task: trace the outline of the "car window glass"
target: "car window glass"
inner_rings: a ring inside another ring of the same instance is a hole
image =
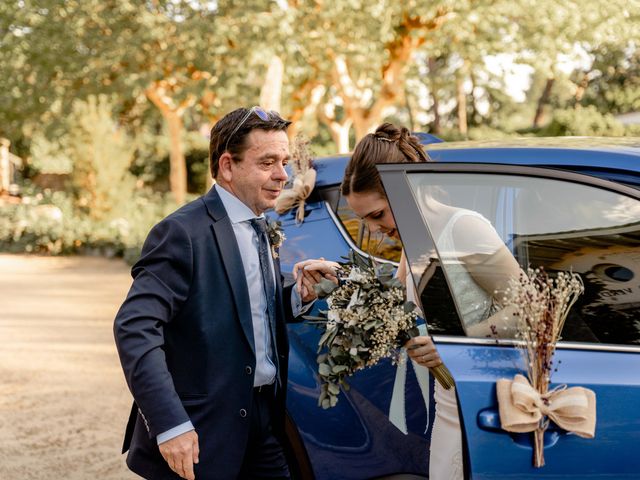
[[[482,337],[496,335],[495,328],[501,329],[497,336],[509,336],[509,325],[500,323],[501,301],[510,279],[518,277],[519,268],[543,268],[550,274],[561,271],[572,271],[580,274],[586,290],[573,308],[565,324],[562,340],[601,343],[640,345],[640,249],[640,201],[600,188],[558,180],[507,175],[447,173],[410,173],[409,183],[435,246],[435,252],[423,252],[435,266],[413,276],[425,309],[437,303],[431,278],[437,283],[437,271],[440,264],[462,328],[455,328],[451,318],[439,325],[443,333]]]
[[[337,216],[352,240],[358,248],[375,256],[383,259],[397,262],[400,260],[402,247],[400,242],[393,238],[380,234],[370,234],[364,221],[357,216],[349,206],[345,198],[341,195],[335,210]]]

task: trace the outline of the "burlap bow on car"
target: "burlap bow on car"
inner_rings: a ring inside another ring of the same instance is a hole
[[[283,191],[277,201],[275,209],[278,214],[282,214],[297,206],[296,219],[296,223],[304,222],[305,202],[313,190],[316,179],[316,172],[313,168],[309,168],[306,172],[298,174],[293,181],[292,188]]]
[[[545,394],[541,394],[531,386],[527,378],[517,373],[513,380],[501,379],[497,381],[497,394],[502,428],[507,431],[521,433],[534,431],[539,427],[541,419],[546,416],[561,428],[584,438],[593,438],[595,433],[596,417],[596,399],[595,394],[592,390],[581,387],[566,388],[566,386],[554,389]]]

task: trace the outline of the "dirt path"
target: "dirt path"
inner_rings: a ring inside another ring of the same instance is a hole
[[[118,360],[112,334],[113,318],[130,285],[129,268],[122,261],[83,257],[57,258],[0,254],[0,479],[129,479],[140,478],[129,472],[120,453],[122,437],[131,401]]]

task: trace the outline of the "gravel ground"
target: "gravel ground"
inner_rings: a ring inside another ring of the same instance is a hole
[[[119,363],[112,335],[112,320],[130,285],[129,267],[123,261],[88,257],[45,257],[0,254],[0,479],[131,479],[139,477],[128,471],[120,451],[131,400]]]

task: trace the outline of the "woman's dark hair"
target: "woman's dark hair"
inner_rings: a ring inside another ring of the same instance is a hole
[[[344,177],[341,187],[341,192],[344,197],[352,193],[360,193],[372,191],[376,191],[384,195],[384,190],[376,164],[387,163],[400,163],[427,162],[432,161],[424,150],[417,137],[413,136],[406,127],[398,127],[390,123],[384,123],[377,128],[375,132],[367,135],[357,144],[345,171]]]

